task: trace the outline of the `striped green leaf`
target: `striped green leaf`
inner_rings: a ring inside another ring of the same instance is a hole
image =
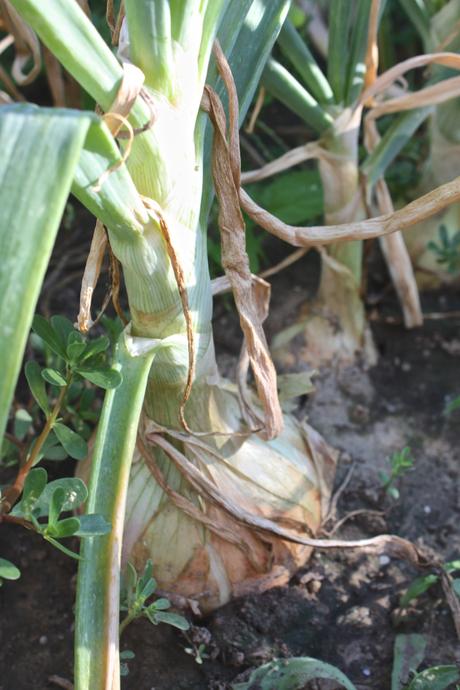
[[[40,109],[34,106],[21,105],[17,106],[5,106],[0,109],[0,149],[2,153],[0,160],[0,253],[2,260],[0,275],[0,359],[3,373],[0,379],[0,438],[3,434],[37,300],[80,153],[92,118],[92,114],[56,109]]]

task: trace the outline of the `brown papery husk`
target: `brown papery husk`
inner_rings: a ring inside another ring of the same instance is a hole
[[[285,415],[284,430],[278,439],[267,442],[252,434],[233,435],[234,429],[245,429],[236,388],[224,381],[195,384],[189,409],[189,421],[195,430],[225,433],[200,439],[177,431],[161,434],[160,438],[168,440],[189,463],[189,469],[180,469],[152,440],[158,427],[147,419],[140,433],[141,442],[134,458],[128,495],[123,548],[123,564],[130,560],[139,571],[150,558],[159,587],[173,596],[198,602],[200,613],[206,613],[226,603],[232,598],[287,583],[293,573],[307,562],[313,548],[261,532],[237,519],[225,507],[228,501],[244,514],[267,519],[301,537],[310,537],[316,534],[327,512],[335,470],[337,455],[311,427]],[[200,479],[188,474],[192,467]],[[213,486],[213,491],[206,490],[207,482]]]

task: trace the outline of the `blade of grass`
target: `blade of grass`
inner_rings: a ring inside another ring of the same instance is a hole
[[[93,115],[66,110],[42,109],[27,105],[2,106],[0,113],[0,148],[2,152],[0,159],[0,254],[3,260],[0,274],[0,360],[2,364],[2,375],[0,379],[0,439],[3,434],[35,307],[79,156]]]

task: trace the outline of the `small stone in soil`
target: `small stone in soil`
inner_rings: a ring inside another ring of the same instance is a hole
[[[48,641],[48,637],[46,635],[42,635],[39,639],[39,644],[42,645],[46,645]]]
[[[361,606],[355,606],[348,610],[345,614],[338,617],[337,621],[339,625],[349,625],[362,626],[366,627],[372,625],[372,620],[369,608]]]

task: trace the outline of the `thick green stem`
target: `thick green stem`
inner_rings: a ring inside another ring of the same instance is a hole
[[[127,490],[132,458],[136,442],[138,425],[150,368],[158,343],[132,338],[123,333],[116,350],[115,365],[123,373],[123,381],[118,388],[107,392],[99,425],[92,463],[92,471],[87,508],[88,513],[99,512],[112,526],[111,533],[106,536],[94,537],[84,540],[82,548],[82,561],[79,568],[77,591],[75,643],[75,690],[116,690],[119,686],[119,661],[118,648],[119,626],[119,580],[122,538]]]
[[[358,152],[358,140],[361,117],[361,109],[358,108],[353,119],[345,132],[338,134],[333,134],[325,139],[325,148],[330,152],[331,156],[320,158],[319,167],[323,185],[325,220],[327,224],[345,223],[364,219],[365,215],[359,183]],[[333,246],[330,251],[331,255],[350,270],[357,286],[360,287],[362,271],[362,241],[354,241]]]

